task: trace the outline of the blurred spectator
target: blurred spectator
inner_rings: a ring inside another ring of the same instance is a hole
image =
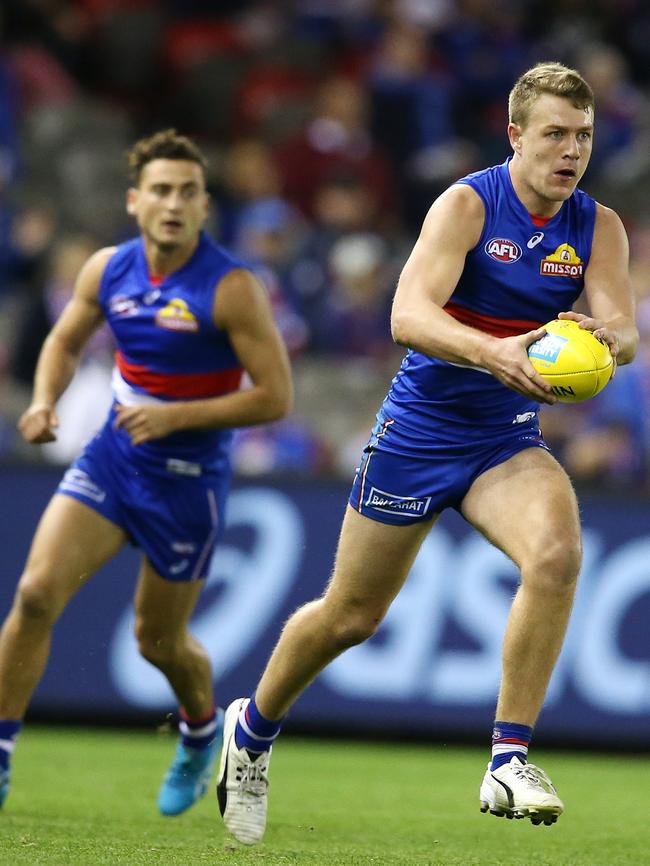
[[[314,218],[307,226],[303,236],[303,240],[291,268],[288,290],[296,306],[308,322],[312,336],[310,348],[315,349],[314,335],[322,331],[324,314],[331,288],[329,261],[332,248],[342,236],[353,233],[376,231],[378,206],[373,192],[356,174],[345,172],[325,179],[314,193],[313,208]]]
[[[238,253],[251,267],[268,289],[274,314],[280,331],[291,354],[296,354],[304,348],[308,339],[308,331],[306,323],[291,302],[291,292],[288,286],[292,264],[299,238],[301,219],[298,214],[287,202],[280,198],[266,198],[252,203],[243,209],[240,216],[238,233],[234,247]]]
[[[404,218],[411,229],[417,231],[431,203],[449,184],[478,167],[478,154],[469,141],[459,140],[453,117],[458,88],[445,68],[443,58],[432,50],[432,41],[425,29],[397,21],[386,29],[372,58],[367,77],[372,104],[373,130],[376,139],[388,152],[398,172],[400,186],[403,191]]]
[[[85,441],[97,430],[104,418],[111,402],[111,372],[113,364],[113,343],[107,327],[103,326],[89,341],[76,375],[57,406],[60,423],[56,441],[43,447],[42,454],[45,459],[58,463],[66,463],[76,457]],[[71,296],[77,276],[83,264],[98,247],[95,238],[71,235],[63,237],[55,244],[50,254],[42,291],[33,297],[24,312],[23,321],[19,323],[12,362],[12,371],[15,379],[28,387],[32,382],[37,357],[44,339]]]
[[[344,170],[357,174],[374,193],[383,214],[394,222],[397,217],[394,173],[387,158],[373,141],[369,125],[369,107],[367,95],[357,83],[349,79],[334,76],[323,83],[318,93],[313,118],[305,128],[282,145],[277,151],[277,155],[287,197],[307,216],[313,216],[313,203],[315,191],[327,178]]]
[[[8,293],[21,296],[24,303],[28,303],[30,298],[38,292],[44,266],[52,245],[57,225],[57,215],[55,209],[46,203],[29,205],[18,211],[7,210],[7,234],[3,251],[3,289]]]
[[[427,32],[421,28],[396,23],[387,28],[372,59],[367,78],[371,94],[374,136],[390,155],[395,166],[406,168],[421,151],[441,145],[453,136],[452,106],[453,82],[443,70],[434,68],[434,62]]]
[[[69,288],[74,259],[86,233],[106,245],[123,239],[128,231],[115,157],[135,134],[165,125],[198,135],[205,150],[214,156],[209,182],[221,240],[250,261],[269,290],[280,326],[293,354],[298,396],[296,415],[288,422],[242,436],[242,464],[267,469],[331,468],[348,474],[392,374],[388,311],[397,276],[424,215],[434,198],[459,176],[506,157],[504,97],[517,74],[537,60],[557,59],[578,67],[591,82],[597,97],[597,134],[585,189],[623,214],[631,234],[631,266],[644,338],[637,362],[620,373],[597,400],[542,412],[543,429],[576,479],[634,487],[642,473],[650,487],[647,336],[650,330],[650,67],[647,62],[650,10],[641,0],[531,0],[494,3],[489,0],[309,0],[278,3],[267,0],[213,3],[208,0],[3,0],[0,21],[0,342],[15,385],[2,394],[8,418],[30,382],[37,349]],[[6,421],[0,420],[0,449],[10,438]]]
[[[581,72],[589,82],[594,92],[597,116],[597,132],[595,136],[590,166],[590,171],[611,173],[615,179],[617,163],[628,162],[628,166],[621,165],[623,172],[629,176],[629,160],[630,152],[639,131],[643,115],[648,109],[639,90],[629,78],[624,57],[619,51],[612,47],[593,43],[580,53],[579,58]]]
[[[377,235],[366,233],[344,235],[333,245],[329,255],[328,268],[329,289],[320,308],[318,319],[314,318],[311,345],[313,350],[329,355],[358,356],[374,358],[385,358],[392,353],[393,345],[390,333],[390,305],[396,276],[385,245]]]
[[[267,425],[239,429],[236,433],[233,445],[233,470],[242,475],[256,475],[274,473],[290,473],[304,475],[313,475],[331,471],[333,467],[333,459],[328,446],[323,437],[311,430],[305,419],[293,415],[281,421]]]
[[[241,214],[244,209],[255,202],[280,196],[281,190],[281,178],[270,147],[267,143],[258,138],[243,138],[235,141],[220,160],[222,167],[219,192],[220,236],[221,242],[228,246],[236,244]]]

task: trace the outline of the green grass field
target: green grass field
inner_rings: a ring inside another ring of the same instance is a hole
[[[485,750],[452,747],[365,745],[355,743],[296,740],[285,736],[274,752],[268,832],[262,845],[252,848],[241,846],[225,834],[213,790],[187,814],[169,820],[159,816],[154,805],[158,784],[173,751],[173,739],[153,733],[27,727],[14,760],[13,790],[0,817],[0,865],[43,864],[50,866],[115,866],[217,864],[271,866],[308,863],[317,866],[604,866],[643,866],[650,863],[650,782],[648,757],[609,756],[536,751],[534,756],[555,781],[568,809],[555,827],[533,827],[529,821],[509,821],[480,814],[476,795],[486,759]]]

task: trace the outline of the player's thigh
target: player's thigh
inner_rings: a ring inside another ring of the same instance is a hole
[[[377,611],[381,617],[403,585],[421,545],[436,519],[421,521],[406,525],[394,525],[375,521],[359,513],[348,504],[341,530],[333,574],[326,592],[326,598],[330,603],[341,606],[352,605]]]
[[[122,529],[88,506],[69,496],[56,494],[50,501],[41,518],[34,536],[21,581],[21,590],[46,595],[53,608],[61,608],[72,595],[106,562],[119,551],[126,541],[126,535]]]
[[[147,557],[143,557],[138,579],[134,602],[136,618],[136,632],[140,640],[147,638],[164,635],[170,638],[184,634],[204,585],[205,580],[172,580],[162,577],[155,569]]]
[[[520,568],[533,561],[555,556],[566,559],[568,568],[579,562],[581,551],[581,533],[577,499],[571,483],[565,471],[549,452],[541,448],[527,448],[480,475],[473,483],[463,500],[461,510],[465,518],[490,541],[506,553]]]

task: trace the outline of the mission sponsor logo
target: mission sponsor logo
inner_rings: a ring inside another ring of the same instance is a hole
[[[559,245],[554,253],[541,260],[540,267],[540,274],[547,276],[560,276],[574,278],[578,278],[582,277],[584,270],[584,265],[581,259],[577,255],[575,249],[567,243]]]
[[[403,514],[411,516],[421,516],[427,513],[431,501],[430,497],[415,498],[411,497],[406,497],[394,494],[372,487],[369,492],[365,502],[366,506],[374,509],[380,511],[393,514]]]
[[[190,310],[186,301],[178,298],[172,298],[168,304],[157,312],[155,319],[157,326],[170,330],[189,332],[197,332],[199,329],[199,323],[196,317]]]
[[[484,248],[486,253],[495,260],[502,263],[509,264],[516,262],[522,255],[522,250],[520,246],[510,239],[500,238],[492,238],[486,243]]]

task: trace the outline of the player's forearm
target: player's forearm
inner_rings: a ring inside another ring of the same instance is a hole
[[[78,364],[80,355],[69,350],[55,334],[49,334],[44,343],[38,361],[34,379],[32,403],[54,407],[73,377]]]
[[[491,345],[496,338],[460,323],[438,306],[431,304],[427,309],[394,306],[391,318],[391,328],[393,339],[398,344],[430,356],[454,363],[483,367],[490,352]]]
[[[257,425],[272,422],[286,416],[291,407],[293,396],[290,387],[272,388],[256,385],[250,388],[214,398],[186,401],[172,404],[176,422],[176,429],[222,429]]]

